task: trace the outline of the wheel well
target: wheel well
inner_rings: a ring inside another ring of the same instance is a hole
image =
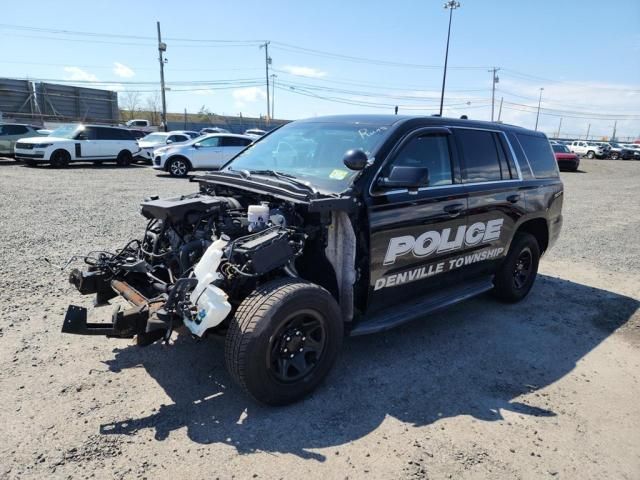
[[[164,167],[165,170],[168,170],[170,163],[175,159],[179,158],[185,161],[190,169],[194,169],[189,159],[186,157],[182,155],[173,155],[166,160]]]
[[[538,243],[540,250],[541,254],[546,250],[548,246],[549,238],[548,226],[546,220],[542,218],[536,218],[525,222],[519,227],[516,233],[521,232],[525,232],[530,234],[534,236]]]
[[[51,153],[49,160],[52,160],[56,154],[57,154],[60,152],[64,152],[69,158],[70,161],[72,157],[72,156],[70,152],[67,150],[63,148],[58,148]]]
[[[131,156],[132,156],[132,152],[131,151],[127,149],[124,149],[120,151],[117,156],[119,157],[122,154],[127,154]]]

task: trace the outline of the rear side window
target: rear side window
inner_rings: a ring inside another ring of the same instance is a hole
[[[535,177],[538,178],[549,178],[558,177],[559,175],[556,161],[549,143],[546,137],[542,136],[535,136],[521,133],[517,133],[516,136],[522,147]]]
[[[468,129],[455,129],[455,135],[459,146],[462,152],[464,161],[462,172],[463,183],[474,183],[494,181],[498,181],[511,178],[506,161],[506,158],[501,145],[498,143],[495,132],[480,130]]]
[[[118,139],[117,132],[115,129],[106,128],[102,127],[98,127],[97,129],[96,127],[97,133],[97,139],[100,140],[116,140]]]
[[[222,137],[221,140],[221,146],[226,147],[240,147],[248,145],[252,141],[237,137]]]
[[[3,128],[3,134],[8,135],[20,135],[25,134],[28,132],[28,128],[26,126],[20,125],[4,125]]]

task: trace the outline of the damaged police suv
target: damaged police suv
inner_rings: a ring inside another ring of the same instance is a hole
[[[436,310],[488,291],[506,303],[524,299],[535,281],[540,256],[555,242],[562,226],[563,187],[553,153],[545,134],[501,124],[433,117],[371,116],[336,116],[292,122],[272,132],[239,153],[220,170],[191,178],[200,188],[191,195],[165,199],[149,198],[141,204],[141,213],[149,221],[143,234],[114,253],[100,252],[87,255],[85,270],[73,270],[69,279],[82,294],[96,294],[96,305],[104,305],[119,294],[132,306],[114,312],[111,323],[87,323],[87,309],[70,305],[61,330],[68,333],[137,339],[139,346],[168,339],[175,328],[184,327],[198,338],[210,333],[225,335],[225,359],[230,376],[256,400],[272,405],[292,403],[310,393],[325,377],[335,361],[344,336],[380,332],[418,318],[425,319]]]

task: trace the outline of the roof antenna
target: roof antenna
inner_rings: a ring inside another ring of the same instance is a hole
[[[463,115],[459,118],[462,119],[467,120],[468,118],[468,116],[467,115]]]

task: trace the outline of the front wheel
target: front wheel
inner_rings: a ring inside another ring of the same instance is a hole
[[[613,152],[615,153],[612,153],[610,158],[614,160],[615,160],[619,159],[619,154],[617,152]]]
[[[508,254],[495,276],[493,294],[501,300],[510,303],[514,303],[520,301],[528,294],[534,283],[537,273],[540,255],[540,251],[538,243],[535,237],[528,233],[517,233],[514,238]]]
[[[589,159],[594,159],[595,157],[595,153],[593,151],[589,151],[586,156]]]
[[[259,287],[241,303],[230,324],[225,345],[225,357],[227,369],[234,380],[257,401],[271,405],[285,405],[299,400],[315,389],[329,372],[338,354],[343,338],[343,326],[340,310],[335,300],[328,291],[318,285],[296,279],[287,278],[273,280]]]
[[[171,176],[178,177],[185,177],[190,169],[190,166],[186,160],[182,158],[178,157],[171,160],[168,167],[168,170]]]
[[[57,150],[51,155],[50,164],[55,168],[61,168],[66,167],[70,163],[71,157],[69,153],[65,150]]]

